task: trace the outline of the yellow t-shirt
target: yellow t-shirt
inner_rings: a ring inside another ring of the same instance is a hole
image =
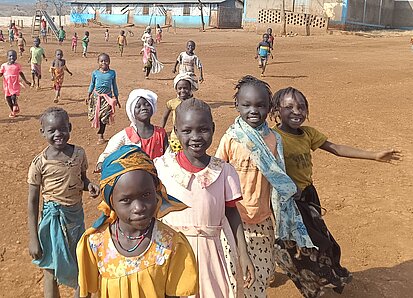
[[[312,178],[312,163],[311,150],[313,151],[323,145],[327,140],[326,136],[312,127],[304,126],[300,127],[303,133],[299,135],[290,134],[281,130],[276,126],[272,128],[281,135],[283,142],[283,148],[285,161],[286,171],[288,175],[298,186],[302,190],[313,183]]]
[[[237,142],[225,133],[220,142],[219,146],[215,155],[220,158],[230,163],[236,170],[239,176],[242,192],[242,200],[236,203],[242,220],[249,224],[257,224],[262,222],[271,216],[272,212],[270,206],[271,185],[260,171],[251,156],[251,152],[240,143]],[[274,134],[271,133],[263,139],[273,154],[276,154],[276,139]]]
[[[175,125],[176,116],[176,112],[175,111],[178,106],[182,101],[182,100],[177,97],[168,101],[167,101],[166,105],[168,110],[171,110],[172,114],[172,124]],[[170,137],[171,140],[178,140],[178,139],[173,128]]]
[[[134,257],[125,257],[118,252],[112,240],[108,225],[89,235],[84,234],[77,245],[77,256],[79,268],[79,285],[81,297],[86,297],[88,293],[100,293],[100,297],[114,298],[123,297],[149,297],[184,296],[195,295],[198,291],[198,271],[195,257],[190,244],[183,234],[177,232],[156,219],[153,230],[151,242],[146,250],[141,255]]]

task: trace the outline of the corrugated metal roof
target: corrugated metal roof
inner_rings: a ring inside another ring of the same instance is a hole
[[[198,0],[68,0],[65,2],[72,4],[126,4],[164,4],[198,4]],[[213,4],[222,3],[226,1],[227,0],[202,0],[202,3],[207,4]]]

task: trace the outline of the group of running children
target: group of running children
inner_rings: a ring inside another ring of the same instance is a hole
[[[196,43],[188,41],[186,51],[179,54],[173,72],[179,64],[179,72],[173,81],[177,97],[168,101],[160,126],[153,125],[150,120],[157,109],[157,95],[152,90],[138,89],[131,91],[125,106],[130,125],[113,136],[98,159],[94,171],[101,174],[99,186],[90,181],[86,175],[88,164],[84,148],[68,143],[72,128],[67,111],[57,107],[48,108],[40,118],[41,132],[49,145],[33,159],[28,172],[29,193],[28,197],[29,251],[34,263],[44,270],[44,297],[59,297],[59,283],[74,288],[76,297],[88,297],[98,291],[102,297],[174,297],[178,296],[215,297],[266,297],[266,291],[277,265],[289,276],[304,297],[319,297],[327,287],[339,293],[351,280],[352,274],[340,264],[340,248],[322,218],[322,207],[312,180],[312,165],[311,152],[319,148],[338,156],[387,162],[400,159],[401,153],[395,150],[372,152],[333,143],[323,134],[314,128],[303,125],[309,114],[309,104],[303,93],[292,87],[281,89],[273,95],[268,83],[249,75],[242,77],[235,86],[234,103],[239,115],[225,133],[214,156],[207,155],[215,129],[211,108],[205,102],[193,97],[203,79],[202,64],[194,52]],[[103,145],[106,125],[113,119],[115,107],[120,107],[115,71],[110,69],[110,56],[103,53],[98,56],[98,69],[93,72],[87,98],[89,120],[98,131],[98,143]],[[8,52],[8,62],[1,66],[0,72],[4,77],[6,98],[13,114],[18,112],[16,98],[19,94],[18,75],[29,85],[16,61],[17,53],[12,50]],[[82,197],[82,191],[88,191],[91,197],[103,198],[98,208],[103,213],[89,229],[85,230]],[[57,50],[52,66],[55,85],[61,85],[64,71],[68,71],[61,50]],[[45,57],[37,37],[34,42],[31,59],[34,85],[35,74],[40,80],[40,60]],[[164,129],[171,113],[174,127],[169,137]],[[269,128],[268,116],[278,123]],[[197,66],[200,71],[199,80],[194,72]],[[264,73],[266,61],[260,60]],[[43,205],[39,223],[40,201]],[[60,95],[56,89],[55,103]],[[268,36],[264,35],[264,42],[268,42]]]

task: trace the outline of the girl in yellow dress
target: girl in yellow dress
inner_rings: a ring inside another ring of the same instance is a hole
[[[98,208],[104,213],[84,234],[79,242],[77,249],[79,268],[79,277],[80,297],[89,297],[91,293],[100,292],[100,297],[162,297],[195,295],[198,291],[198,275],[195,257],[190,245],[184,235],[175,231],[159,221],[154,216],[161,217],[172,211],[185,209],[186,205],[175,199],[167,196],[164,186],[160,181],[152,161],[138,146],[128,145],[122,147],[107,157],[102,166],[102,175],[100,185],[104,199]]]

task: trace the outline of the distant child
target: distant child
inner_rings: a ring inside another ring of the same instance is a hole
[[[88,118],[92,123],[92,127],[97,128],[98,130],[98,144],[103,144],[107,141],[104,138],[104,134],[107,124],[111,121],[113,121],[113,117],[115,110],[115,106],[121,107],[118,98],[118,89],[116,81],[116,72],[109,68],[110,63],[110,59],[109,55],[105,53],[101,53],[97,58],[99,67],[97,70],[93,71],[91,81],[88,92],[88,98],[87,102],[88,106]]]
[[[263,40],[258,44],[257,49],[257,54],[255,58],[256,59],[258,59],[259,64],[259,68],[263,69],[262,70],[261,75],[263,77],[264,75],[268,60],[268,59],[271,54],[272,57],[271,50],[271,45],[269,42],[269,36],[267,33],[263,34]]]
[[[20,94],[20,88],[19,75],[26,84],[30,85],[30,82],[26,79],[24,75],[20,64],[16,63],[17,57],[17,53],[13,50],[9,50],[7,53],[8,62],[1,65],[0,70],[0,77],[3,76],[3,89],[5,94],[5,98],[9,107],[11,111],[9,115],[10,118],[14,118],[20,111],[17,101],[17,99]]]
[[[174,71],[171,72],[176,73],[176,69],[179,64],[179,73],[185,73],[189,72],[195,74],[195,67],[197,67],[198,68],[200,72],[199,81],[201,84],[203,81],[203,68],[200,60],[197,55],[193,54],[196,47],[196,45],[194,41],[191,40],[187,42],[187,48],[186,52],[181,52],[178,57],[173,70]]]
[[[177,97],[166,102],[166,109],[162,118],[161,125],[163,127],[165,127],[170,114],[172,111],[172,123],[173,127],[175,126],[176,114],[176,108],[184,101],[193,97],[193,92],[198,90],[198,85],[197,80],[193,73],[183,73],[177,75],[174,80],[174,88],[177,94]],[[175,133],[175,129],[172,129],[169,142],[169,147],[174,153],[183,149]]]
[[[16,41],[16,46],[17,44],[17,38],[19,35],[19,31],[15,23],[13,22],[11,25],[13,31],[14,39],[15,43]]]
[[[113,136],[109,141],[103,153],[99,156],[95,172],[100,172],[103,161],[112,153],[120,148],[121,146],[134,144],[140,147],[152,160],[163,155],[168,145],[168,139],[165,129],[151,124],[151,118],[156,111],[157,103],[157,96],[153,91],[142,89],[134,89],[129,95],[126,105],[126,112],[130,121],[130,125]]]
[[[243,200],[238,176],[233,166],[216,157],[209,156],[206,152],[211,144],[215,128],[210,107],[205,102],[192,98],[182,102],[176,109],[176,120],[174,129],[183,148],[180,152],[169,152],[154,161],[159,177],[166,188],[168,194],[185,203],[189,208],[176,212],[172,212],[163,217],[163,222],[186,236],[195,254],[198,266],[200,289],[197,297],[203,298],[216,297],[240,297],[234,294],[231,286],[220,237],[223,231],[234,252],[238,252],[242,273],[239,272],[244,288],[249,288],[254,281],[254,268],[248,253],[239,213],[236,207],[236,202]]]
[[[44,112],[41,118],[41,127],[40,132],[50,145],[34,158],[30,166],[28,174],[29,191],[28,198],[29,253],[33,259],[33,263],[44,269],[44,297],[59,297],[58,284],[63,284],[76,289],[78,288],[78,268],[76,256],[76,246],[84,231],[84,214],[82,204],[82,191],[88,191],[91,197],[96,197],[99,193],[99,187],[88,180],[86,172],[88,164],[85,152],[83,148],[68,143],[72,127],[67,112],[61,108],[51,107]],[[40,223],[38,223],[40,201],[43,202]],[[79,297],[78,291],[74,297]]]
[[[14,31],[12,27],[10,26],[8,29],[8,35],[9,39],[10,47],[12,47],[15,39]]]
[[[48,60],[47,59],[44,52],[44,49],[40,47],[40,40],[37,36],[34,40],[34,46],[30,48],[30,57],[28,62],[32,63],[31,64],[32,79],[33,81],[31,85],[31,87],[35,87],[35,79],[37,76],[37,89],[41,88],[40,87],[41,72],[41,68],[42,58],[44,58],[46,62]]]
[[[163,33],[162,29],[159,24],[156,24],[156,43],[160,43],[162,39],[162,31]]]
[[[53,61],[49,71],[50,71],[51,74],[51,78],[53,82],[53,87],[55,91],[55,94],[54,103],[58,103],[60,98],[60,93],[64,78],[64,74],[66,70],[71,76],[73,75],[67,67],[66,65],[66,61],[63,57],[63,51],[59,49],[55,52],[56,57]]]
[[[152,40],[151,27],[149,26],[148,25],[145,29],[145,30],[141,38],[141,40],[143,43],[144,46],[151,38]]]
[[[23,36],[22,32],[20,32],[19,35],[18,39],[17,37],[17,42],[19,50],[20,57],[21,55],[22,57],[24,50],[25,52],[26,41]]]
[[[127,44],[127,40],[125,35],[125,31],[121,29],[120,34],[117,39],[119,49],[120,53],[121,58],[123,55],[124,48]]]
[[[5,42],[5,40],[2,30],[0,30],[0,40],[1,42]]]
[[[104,36],[105,42],[108,42],[109,40],[109,29],[106,29],[105,31],[105,35]]]
[[[58,31],[58,37],[59,45],[63,45],[62,44],[66,37],[66,32],[63,28],[63,27],[62,25]]]
[[[157,219],[186,208],[184,204],[168,196],[162,183],[159,179],[152,161],[138,146],[128,145],[122,147],[107,157],[103,163],[100,185],[103,199],[98,208],[104,213],[83,235],[77,247],[77,253],[79,268],[79,277],[80,297],[90,297],[90,293],[98,293],[95,297],[178,297],[194,295],[198,293],[198,276],[196,260],[190,245],[184,235],[175,231]]]
[[[216,156],[233,165],[238,173],[241,185],[243,199],[236,204],[242,220],[249,254],[256,271],[256,280],[249,289],[245,289],[244,293],[245,297],[266,297],[266,290],[269,286],[269,281],[274,277],[275,261],[274,243],[276,234],[283,238],[299,237],[305,240],[310,237],[301,234],[300,225],[303,221],[295,216],[296,212],[293,196],[296,192],[295,185],[285,172],[282,145],[280,135],[269,128],[266,119],[270,110],[271,92],[269,84],[251,76],[245,76],[239,80],[234,94],[235,106],[239,115],[225,133],[221,139]],[[275,218],[277,230],[274,227],[273,218]]]
[[[71,48],[74,53],[76,53],[77,48],[78,38],[76,31],[72,37],[72,39]]]
[[[268,37],[269,35],[268,42],[270,43],[270,47],[272,51],[273,49],[274,41],[274,37],[272,33],[272,28],[268,28],[267,31]]]
[[[145,79],[148,79],[150,73],[159,73],[163,68],[163,64],[158,60],[157,55],[156,49],[154,46],[154,41],[151,37],[146,43],[145,42],[143,48],[140,53],[143,53],[143,62],[144,66],[143,69],[145,73]]]
[[[85,31],[85,35],[82,39],[82,43],[83,51],[82,55],[85,59],[86,58],[88,46],[89,44],[89,32],[87,31]]]
[[[272,100],[271,116],[279,123],[273,128],[281,135],[284,149],[286,172],[299,188],[301,195],[295,200],[312,243],[304,247],[297,242],[285,241],[281,239],[277,240],[277,263],[293,281],[304,297],[318,297],[327,288],[332,288],[336,292],[341,293],[345,285],[351,281],[351,273],[345,268],[340,265],[341,250],[322,217],[322,207],[312,179],[312,165],[311,152],[319,148],[338,156],[350,158],[365,159],[387,162],[401,158],[400,152],[395,150],[386,150],[377,152],[367,151],[330,142],[326,136],[314,128],[302,125],[307,119],[309,106],[306,97],[297,89],[290,87],[277,91]]]
[[[42,28],[41,29],[40,34],[42,38],[42,42],[45,43],[47,43],[47,31],[46,27]]]

